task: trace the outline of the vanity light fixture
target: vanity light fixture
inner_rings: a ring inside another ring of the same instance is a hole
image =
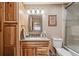
[[[37,9],[33,9],[31,10],[27,10],[27,13],[30,14],[44,14],[44,10]]]

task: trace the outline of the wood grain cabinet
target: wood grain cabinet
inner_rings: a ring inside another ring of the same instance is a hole
[[[4,54],[6,57],[6,55],[10,56],[11,54],[11,56],[15,55],[16,49],[16,25],[14,24],[5,24],[4,27],[4,34],[3,32],[4,39],[3,37],[4,41]]]
[[[5,14],[4,27],[4,31],[3,36],[4,38],[3,39],[4,43],[3,41],[4,45],[4,52],[3,52],[5,56],[8,55],[8,56],[12,56],[16,55],[16,31],[17,25],[17,21],[15,17],[16,17],[16,12],[15,14],[16,10],[16,5],[15,7],[16,3],[11,2],[7,2],[6,4],[5,2],[5,8],[6,6],[5,10]],[[8,50],[9,50],[9,51],[8,52]]]
[[[21,56],[45,56],[49,55],[49,41],[21,41]]]
[[[2,42],[3,38],[3,26],[4,14],[4,6],[3,8],[4,4],[3,2],[0,2],[0,55],[3,55],[3,47],[2,49],[3,45],[3,40]]]
[[[17,40],[17,35],[18,37],[17,28],[18,23],[17,20],[18,22],[17,16],[18,18],[17,13],[17,7],[18,7],[16,2],[0,2],[0,55],[8,56],[12,56],[16,55],[17,51],[16,50],[16,46],[17,42],[16,44]]]
[[[10,2],[6,2],[5,5],[5,17],[3,27],[3,45],[4,43],[3,48],[3,55],[6,56],[12,56],[16,55],[16,46],[17,36],[16,38],[17,34],[17,29],[16,31],[17,28],[17,23],[18,25],[17,20],[16,16],[17,17],[16,15],[17,13],[16,14],[17,10],[16,4],[18,3]]]
[[[34,48],[22,48],[23,52],[22,53],[23,56],[33,56],[34,54]]]
[[[45,56],[49,55],[49,47],[37,47],[36,51],[36,55],[39,56]]]
[[[6,6],[5,11],[5,19],[6,17],[5,21],[16,21],[16,10],[15,12],[16,8],[16,3],[12,2],[9,2],[5,3],[5,8]]]

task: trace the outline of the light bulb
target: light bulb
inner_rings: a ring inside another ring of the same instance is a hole
[[[37,14],[41,13],[40,12],[37,8]]]
[[[44,10],[41,10],[41,14],[44,14]]]
[[[30,14],[30,10],[27,10],[27,13]]]
[[[33,8],[32,13],[33,14],[35,14],[35,10]]]

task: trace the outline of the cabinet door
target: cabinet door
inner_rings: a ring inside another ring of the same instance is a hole
[[[49,51],[48,47],[38,47],[36,50],[36,55],[39,56],[48,56],[49,55]]]
[[[22,51],[23,55],[24,56],[34,56],[35,55],[34,48],[23,48],[23,53]]]
[[[1,25],[2,21],[2,3],[0,3],[0,33],[1,31],[1,27],[2,23]]]
[[[1,41],[2,37],[1,39],[2,31],[2,3],[0,3],[0,47],[1,45]],[[1,48],[0,51],[1,53]]]
[[[4,27],[4,40],[5,46],[14,46],[16,43],[15,44],[16,40],[16,25],[14,24],[5,24]]]
[[[16,21],[16,3],[12,2],[6,2],[5,5],[5,21]]]
[[[9,47],[4,47],[4,53],[3,51],[4,55],[5,56],[14,56],[16,53],[16,47],[8,46]]]
[[[13,52],[15,52],[14,50],[16,50],[14,48],[16,48],[16,24],[4,24],[4,33],[3,33],[3,38],[4,40],[3,41],[4,41],[4,55],[14,55],[14,53]],[[10,51],[8,52],[8,51]],[[9,53],[10,52],[10,53]]]
[[[0,55],[3,55],[3,26],[4,14],[4,2],[0,2]]]

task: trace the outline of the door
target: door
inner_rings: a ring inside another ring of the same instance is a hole
[[[4,26],[4,30],[3,37],[4,35],[3,40],[4,38],[3,42],[4,40],[4,55],[7,56],[12,56],[16,54],[16,24],[5,24]]]
[[[3,45],[4,43],[3,48],[3,55],[6,56],[12,56],[16,55],[16,51],[17,53],[16,48],[16,44],[17,38],[16,40],[17,36],[16,38],[17,34],[17,30],[16,30],[18,22],[17,24],[17,17],[16,19],[17,15],[16,17],[17,12],[16,14],[17,10],[17,6],[15,5],[18,3],[10,2],[5,2],[5,12],[4,10],[5,14],[5,18],[3,24]]]
[[[4,3],[2,2],[0,2],[0,55],[3,55],[3,26],[4,14]]]
[[[17,17],[17,3],[13,2],[0,2],[0,55],[11,56],[9,55],[13,56],[16,55],[16,51],[17,53],[16,48],[16,44],[17,38],[16,40],[17,37],[16,36],[18,36],[17,30],[16,29],[18,24],[17,19],[18,15]],[[17,32],[17,35],[16,34]]]

